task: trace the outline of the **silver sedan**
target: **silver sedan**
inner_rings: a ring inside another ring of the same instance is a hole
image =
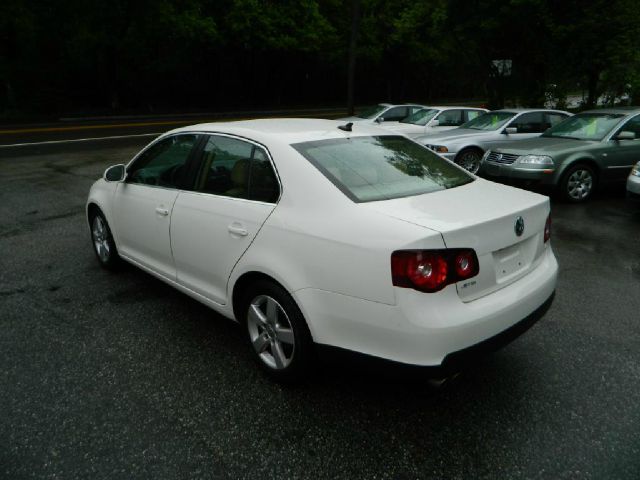
[[[541,109],[505,109],[486,113],[456,128],[440,133],[425,135],[415,139],[429,148],[470,171],[475,174],[480,166],[482,157],[485,151],[495,144],[524,139],[539,136],[546,130],[572,114],[564,111]]]

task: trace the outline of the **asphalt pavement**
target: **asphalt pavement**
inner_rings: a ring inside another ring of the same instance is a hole
[[[640,479],[640,211],[626,205],[622,190],[602,193],[586,205],[553,204],[553,246],[562,268],[555,302],[546,316],[520,339],[468,370],[442,389],[431,388],[422,378],[323,365],[304,385],[286,388],[270,382],[256,369],[236,325],[132,266],[114,274],[101,270],[92,251],[83,207],[89,187],[108,165],[125,162],[151,137],[0,149],[0,479],[182,479],[299,478],[322,479]]]

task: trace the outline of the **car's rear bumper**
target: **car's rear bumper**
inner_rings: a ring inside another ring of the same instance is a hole
[[[388,305],[315,289],[298,290],[294,295],[307,320],[315,342],[405,364],[446,368],[457,363],[468,354],[513,338],[510,332],[525,331],[518,324],[528,325],[533,323],[532,318],[543,314],[555,290],[559,265],[549,247],[537,267],[520,279],[501,289],[471,302],[462,302],[454,285],[434,294],[428,294],[404,288],[396,288],[397,305]]]

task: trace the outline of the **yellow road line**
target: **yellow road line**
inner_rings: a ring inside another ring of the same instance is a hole
[[[99,125],[83,125],[60,127],[46,127],[18,129],[0,130],[0,134],[44,133],[51,132],[66,132],[90,130],[96,130],[122,128],[139,127],[166,125],[188,125],[193,123],[192,119],[191,120],[161,121],[152,122],[130,123]],[[204,123],[220,121],[231,121],[251,119],[257,117],[238,117],[234,118],[230,118],[203,120],[198,120],[198,123]],[[287,117],[312,118],[318,117],[316,114],[296,114],[292,115],[287,115]],[[336,112],[336,114],[342,114],[345,112]],[[328,115],[331,116],[331,111]]]

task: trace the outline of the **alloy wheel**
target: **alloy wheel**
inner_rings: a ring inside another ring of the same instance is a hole
[[[105,263],[109,261],[110,256],[109,233],[105,222],[100,215],[96,215],[93,220],[92,231],[92,235],[95,249],[101,262]]]
[[[247,316],[249,337],[254,349],[263,363],[272,369],[279,370],[287,368],[293,359],[295,351],[295,339],[290,320],[282,306],[273,298],[267,295],[259,295],[250,302]]]
[[[461,166],[472,173],[477,173],[480,167],[481,156],[478,152],[471,150],[462,153],[459,160],[456,162]]]
[[[575,200],[583,200],[590,194],[593,187],[593,177],[591,173],[584,169],[579,169],[570,174],[567,183],[567,192],[568,196]]]

